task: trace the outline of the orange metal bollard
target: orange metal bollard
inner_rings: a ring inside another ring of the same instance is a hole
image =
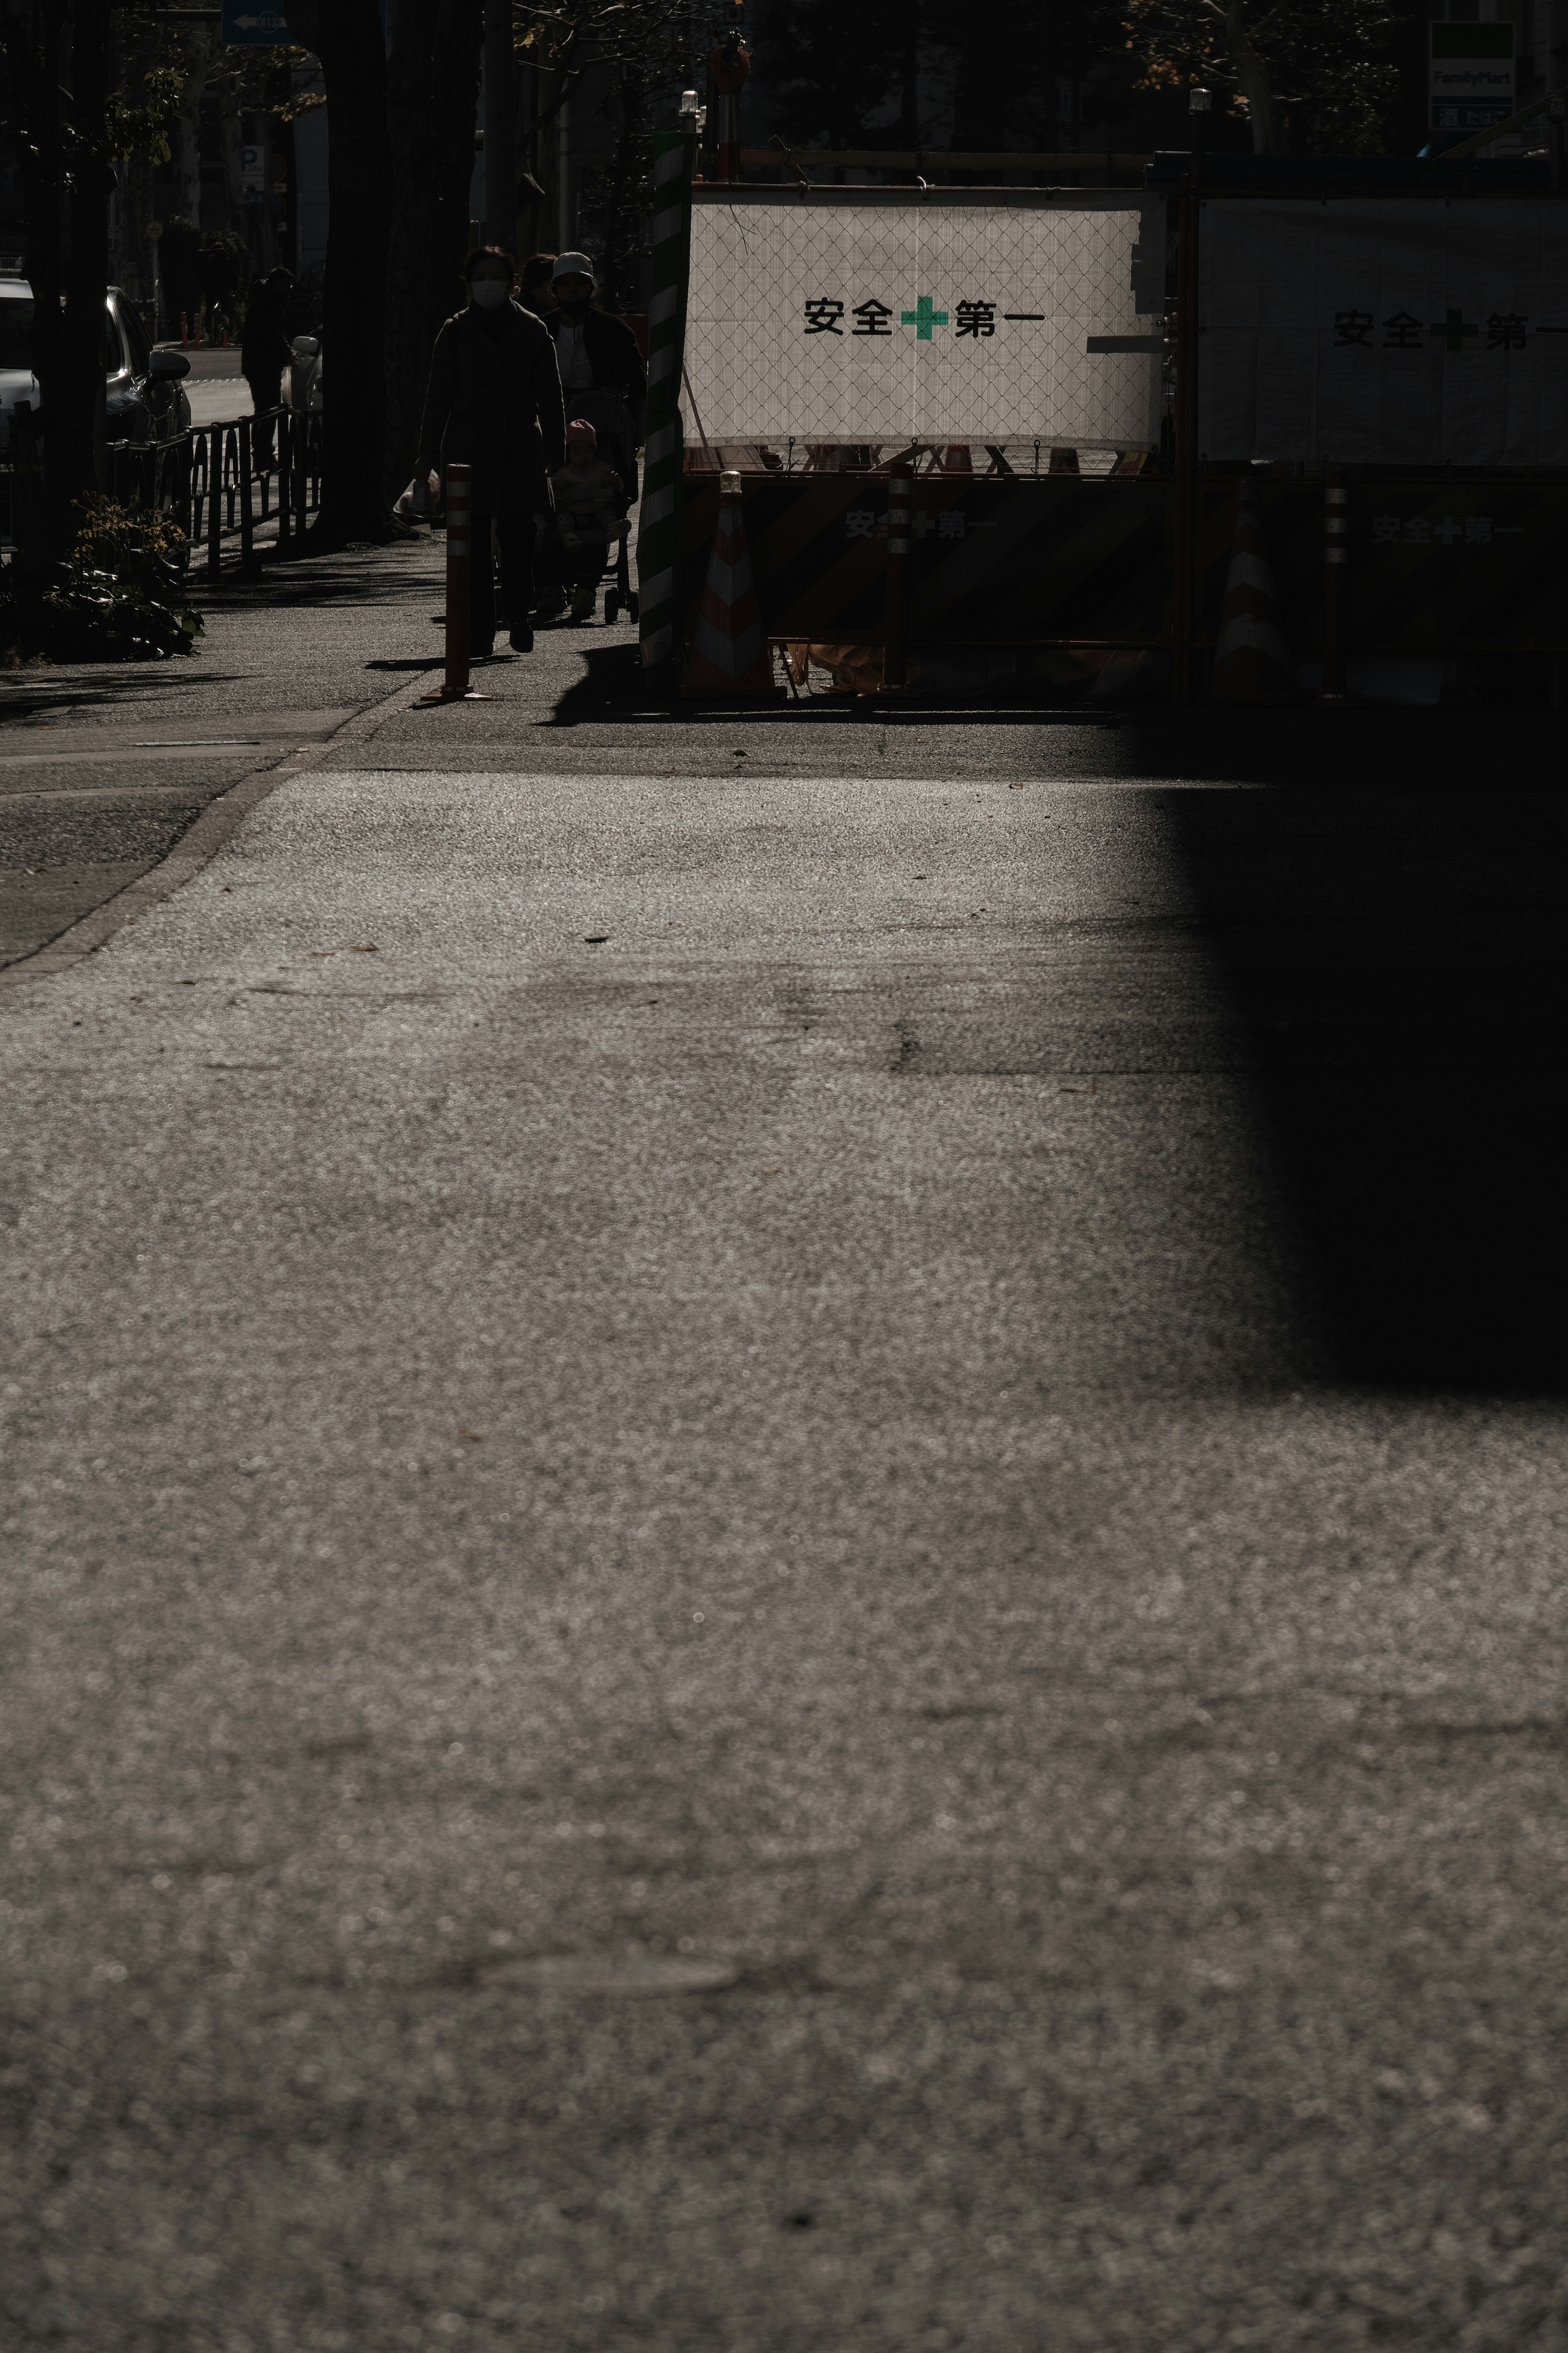
[[[471,579],[471,468],[462,463],[448,466],[446,478],[447,547],[445,674],[442,687],[417,699],[422,702],[436,703],[460,700],[493,700],[469,684],[469,641]]]

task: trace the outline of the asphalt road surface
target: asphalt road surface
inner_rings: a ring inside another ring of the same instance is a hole
[[[84,958],[0,998],[9,1440],[5,1543],[1,2342],[104,2353],[347,2353],[543,2346],[567,2353],[1194,2353],[1207,2348],[1560,2348],[1568,2339],[1565,2050],[1561,762],[1546,715],[863,712],[829,703],[673,717],[641,702],[627,633],[595,629],[485,671],[491,703],[421,710],[417,644],[350,741],[323,735],[195,877]],[[434,634],[413,601],[384,611],[383,644]]]
[[[303,748],[321,744],[385,700],[408,664],[428,657],[441,579],[439,553],[426,544],[268,565],[259,581],[239,582],[233,564],[218,584],[195,572],[189,592],[205,617],[205,632],[194,655],[143,664],[49,664],[0,671],[0,967],[17,964],[156,868],[209,803]]]

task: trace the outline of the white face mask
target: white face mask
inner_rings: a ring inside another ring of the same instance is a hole
[[[493,277],[486,277],[472,280],[470,288],[471,299],[476,307],[489,311],[496,309],[509,300],[510,289],[506,282]]]

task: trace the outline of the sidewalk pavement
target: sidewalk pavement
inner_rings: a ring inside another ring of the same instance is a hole
[[[1546,1071],[1563,1023],[1555,792],[1379,783],[1380,735],[1050,714],[661,713],[641,702],[626,632],[596,631],[487,671],[492,703],[381,711],[277,786],[195,877],[74,966],[0,998],[9,1468],[0,1769],[8,1839],[0,1953],[12,1991],[4,2305],[19,2338],[97,2353],[162,2342],[211,2353],[549,2346],[554,2353],[1015,2353],[1547,2345],[1568,2255],[1563,2128],[1562,1250]],[[319,703],[422,627],[417,551],[312,674]],[[1468,756],[1453,723],[1403,744]]]
[[[429,617],[442,604],[441,550],[426,541],[268,566],[259,583],[193,578],[192,596],[206,621],[195,654],[158,663],[49,665],[0,672],[0,967],[29,955],[156,865],[209,802],[303,746],[325,743],[353,715],[374,707],[432,659],[439,642]]]

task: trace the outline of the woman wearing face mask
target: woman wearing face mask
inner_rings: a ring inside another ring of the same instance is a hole
[[[552,509],[548,476],[564,461],[564,419],[560,375],[552,338],[540,321],[511,300],[516,269],[510,253],[489,247],[470,254],[463,273],[469,298],[468,307],[443,324],[435,342],[416,476],[458,461],[472,469],[471,654],[493,651],[495,613],[491,523],[500,546],[503,591],[513,649],[531,649],[531,630],[533,516]]]

